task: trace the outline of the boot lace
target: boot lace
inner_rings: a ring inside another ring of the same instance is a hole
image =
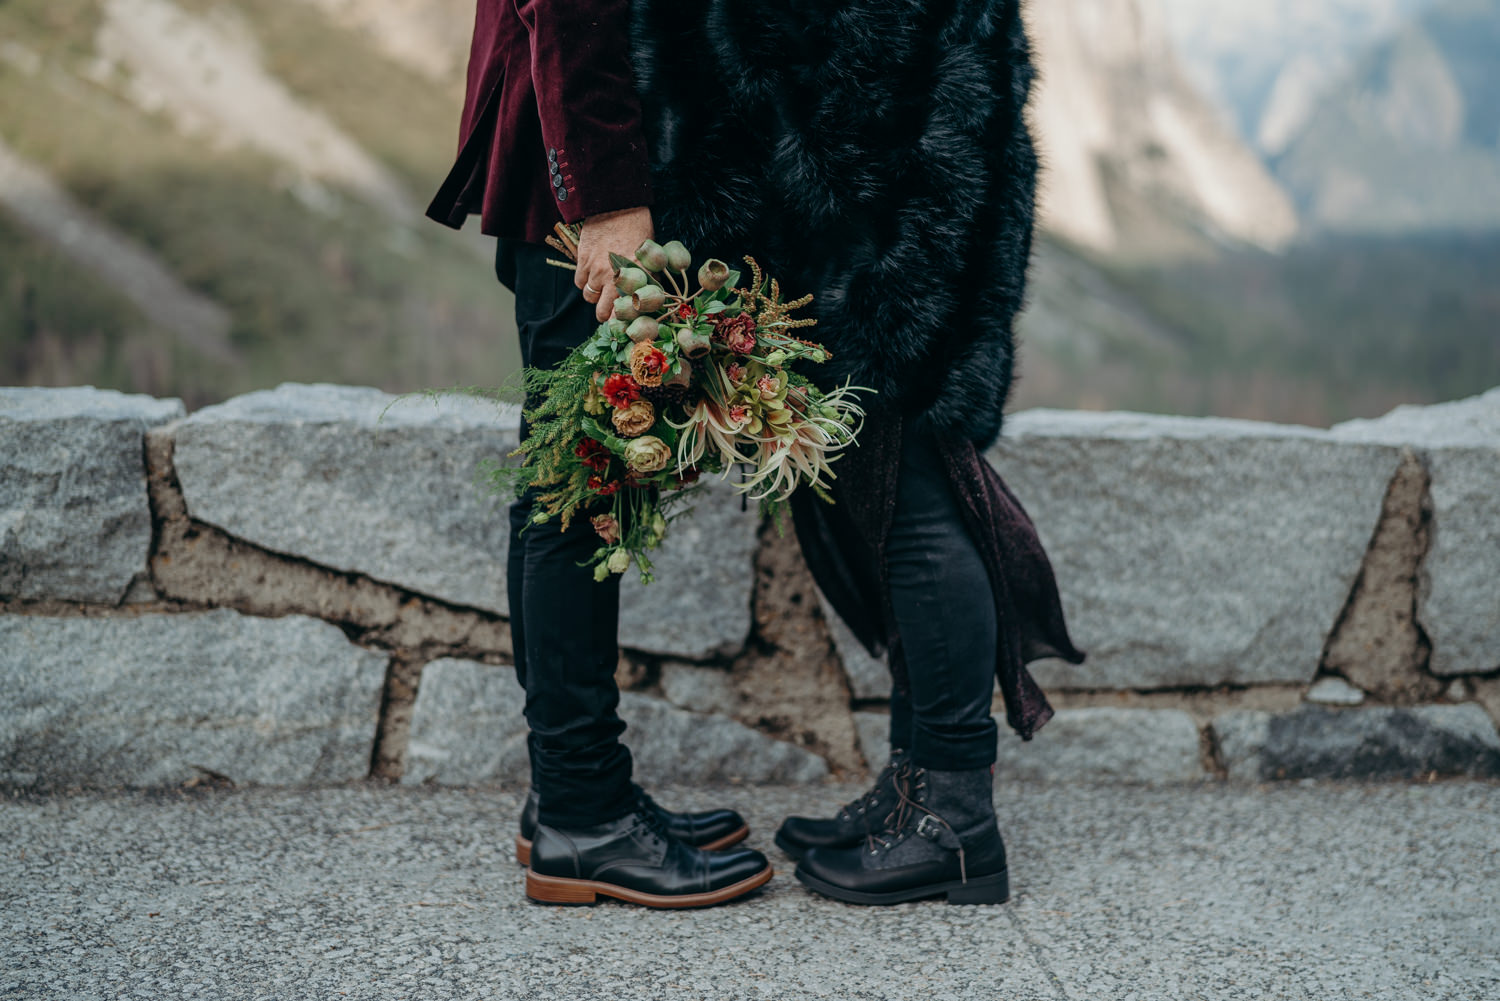
[[[879,806],[881,786],[889,780],[894,781],[896,777],[910,771],[910,764],[904,760],[898,763],[887,763],[869,791],[840,808],[839,817],[846,822],[852,822],[856,814],[865,815]]]
[[[878,833],[867,833],[866,846],[871,855],[877,855],[892,848],[912,833],[921,831],[923,825],[930,821],[939,825],[950,834],[958,855],[962,883],[967,883],[966,862],[964,847],[955,830],[946,820],[925,806],[922,791],[926,786],[925,768],[899,770],[895,777],[896,806],[886,818],[886,827]]]

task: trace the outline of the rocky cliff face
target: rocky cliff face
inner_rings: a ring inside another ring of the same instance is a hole
[[[1178,62],[1160,10],[1141,0],[1072,0],[1030,6],[1029,15],[1041,78],[1032,110],[1046,169],[1043,210],[1046,226],[1069,241],[1102,251],[1163,249],[1161,221],[1268,248],[1283,247],[1296,233],[1297,222],[1291,203],[1260,162],[1186,77]]]
[[[1164,15],[1168,30],[1190,76],[1204,93],[1233,118],[1241,134],[1269,157],[1281,153],[1294,134],[1303,127],[1324,95],[1351,71],[1362,51],[1398,30],[1406,20],[1433,4],[1436,0],[1265,0],[1252,4],[1227,4],[1219,0],[1146,0]]]
[[[1251,5],[1227,5],[1210,0],[1146,0],[1160,10],[1191,76],[1271,165],[1274,175],[1293,197],[1307,230],[1394,236],[1421,230],[1490,230],[1500,225],[1500,5],[1496,0],[1273,0]]]
[[[1346,79],[1311,110],[1304,125],[1291,135],[1275,170],[1319,228],[1334,231],[1396,233],[1424,230],[1492,230],[1500,227],[1500,0],[1444,0],[1365,55]]]

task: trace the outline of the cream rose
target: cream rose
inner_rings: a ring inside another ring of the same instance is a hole
[[[639,473],[647,474],[657,472],[665,468],[672,455],[671,449],[660,438],[648,435],[629,441],[625,448],[624,457],[627,467]]]

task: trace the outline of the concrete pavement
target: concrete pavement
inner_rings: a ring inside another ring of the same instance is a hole
[[[0,998],[417,999],[517,998],[631,999],[846,998],[871,999],[1464,999],[1500,999],[1500,785],[1477,781],[1424,785],[1002,786],[997,798],[1011,855],[1014,897],[1008,906],[970,908],[927,902],[870,910],[808,894],[769,839],[782,814],[838,803],[860,791],[851,787],[655,791],[669,807],[735,804],[751,818],[752,840],[777,862],[778,878],[753,898],[711,911],[653,912],[612,903],[572,910],[528,904],[510,844],[521,792],[353,785],[307,790],[260,789],[88,794],[0,800]]]

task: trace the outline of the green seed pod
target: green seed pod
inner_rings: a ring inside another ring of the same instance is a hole
[[[645,271],[638,268],[623,268],[616,277],[616,286],[621,295],[628,295],[648,284],[649,279]]]
[[[668,256],[663,248],[654,241],[648,239],[642,243],[636,252],[635,256],[645,269],[654,273],[663,270],[668,264]]]
[[[766,356],[765,363],[771,366],[781,366],[786,360],[786,351],[778,349],[773,351]]]
[[[728,279],[729,269],[726,263],[716,259],[709,259],[700,268],[698,275],[698,280],[701,287],[708,291],[714,291],[723,287]]]
[[[664,245],[663,249],[667,257],[668,265],[675,271],[685,272],[691,265],[691,256],[687,248],[679,241],[673,240]]]
[[[680,358],[677,363],[679,370],[664,381],[663,386],[680,386],[685,388],[691,385],[692,365],[686,358]]]
[[[680,351],[683,357],[690,359],[700,358],[709,353],[711,349],[711,341],[710,337],[691,328],[684,328],[677,331],[676,340]]]
[[[626,331],[631,340],[638,343],[656,340],[659,332],[659,323],[655,318],[644,315],[640,315],[630,323]]]
[[[613,302],[613,316],[622,321],[632,321],[639,316],[639,311],[634,304],[634,297],[630,295],[622,295],[616,297]]]
[[[662,309],[665,304],[665,292],[661,287],[653,284],[649,284],[639,287],[635,292],[637,308],[643,313],[653,313]]]

